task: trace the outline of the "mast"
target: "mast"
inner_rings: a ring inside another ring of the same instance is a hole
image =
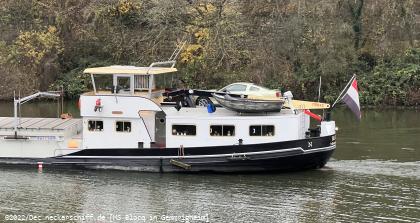
[[[321,76],[320,74],[319,80],[318,95],[318,102],[320,102],[320,99],[321,95],[320,97],[321,93],[321,87],[322,81]]]

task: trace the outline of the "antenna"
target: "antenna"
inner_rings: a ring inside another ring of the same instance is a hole
[[[64,113],[64,87],[62,84],[61,89],[61,114]]]
[[[321,87],[322,81],[322,77],[320,74],[319,81],[318,96],[318,102],[320,102]]]
[[[21,123],[21,116],[22,118],[21,109],[21,103],[19,103],[18,111],[19,113],[18,124],[20,127]],[[18,99],[20,102],[21,98],[21,92],[19,89],[19,94],[18,98],[19,97]]]

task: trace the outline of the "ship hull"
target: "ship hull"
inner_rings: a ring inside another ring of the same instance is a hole
[[[13,165],[31,165],[35,166],[41,163],[46,168],[64,168],[112,169],[151,172],[256,172],[279,171],[294,171],[319,168],[323,167],[328,161],[335,149],[335,136],[325,136],[291,141],[259,144],[205,147],[187,148],[175,148],[133,149],[87,149],[61,156],[45,158],[0,158],[0,164]]]

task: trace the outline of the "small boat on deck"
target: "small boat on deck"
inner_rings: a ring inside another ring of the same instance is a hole
[[[251,99],[240,97],[234,97],[226,93],[213,93],[213,98],[221,105],[227,109],[237,112],[244,113],[249,113],[272,112],[280,112],[283,105],[285,101],[283,98],[277,98],[273,100],[255,99]]]

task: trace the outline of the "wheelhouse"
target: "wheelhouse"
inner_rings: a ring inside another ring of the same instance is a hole
[[[117,65],[113,66],[90,68],[85,69],[84,73],[90,75],[92,83],[93,91],[84,94],[80,97],[81,113],[84,128],[83,139],[83,148],[151,148],[155,142],[165,145],[164,136],[160,137],[156,137],[156,126],[161,127],[166,121],[159,103],[163,101],[162,94],[163,90],[156,87],[155,80],[155,76],[163,75],[178,71],[174,66],[176,61],[154,62],[148,67],[124,66]],[[155,123],[157,119],[157,113],[161,114],[159,119],[158,124]]]

